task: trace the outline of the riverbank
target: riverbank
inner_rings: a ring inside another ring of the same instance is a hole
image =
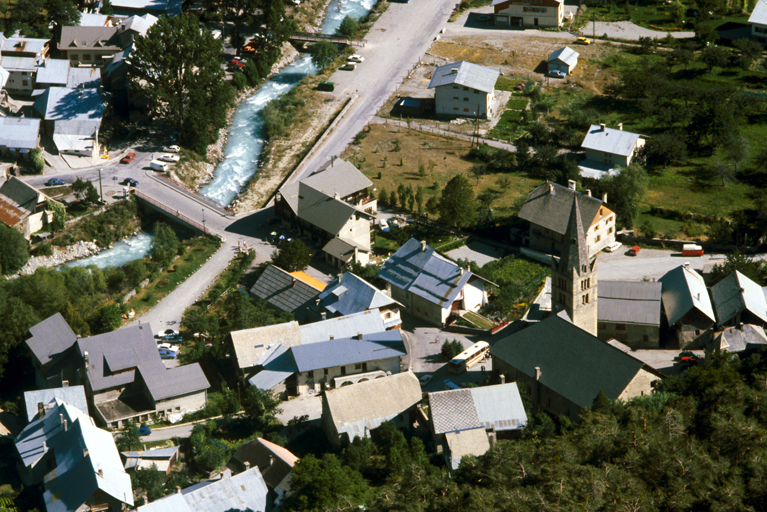
[[[86,257],[92,256],[101,252],[103,250],[94,242],[80,241],[70,246],[62,247],[52,246],[53,254],[50,256],[41,256],[31,257],[25,266],[19,271],[17,275],[28,275],[32,274],[39,268],[52,268],[68,262]]]

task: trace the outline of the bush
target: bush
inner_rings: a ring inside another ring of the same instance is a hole
[[[451,341],[445,340],[441,347],[441,354],[443,358],[448,362],[463,351],[463,345],[455,339]]]
[[[51,244],[47,243],[45,244],[41,244],[36,247],[32,252],[33,256],[51,256],[53,253],[53,248]]]
[[[232,77],[231,81],[233,86],[238,90],[244,89],[248,84],[248,79],[243,72],[235,72]]]
[[[35,173],[40,174],[44,170],[45,162],[43,157],[42,152],[39,148],[35,148],[30,151],[30,161],[32,168]]]
[[[644,237],[651,238],[657,238],[657,232],[652,223],[649,219],[646,219],[640,227],[640,231]]]
[[[354,37],[358,27],[358,23],[357,20],[347,15],[342,21],[337,31],[338,34],[350,38]]]

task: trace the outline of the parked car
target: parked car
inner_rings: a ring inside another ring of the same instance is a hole
[[[347,58],[348,63],[349,62],[357,63],[361,63],[364,61],[364,57],[360,56],[361,55],[354,54]]]
[[[699,357],[699,355],[689,350],[685,350],[679,354],[678,358],[679,364],[683,366],[692,365],[697,365]]]
[[[179,153],[180,151],[180,147],[177,145],[170,145],[172,146],[167,146],[163,148],[163,151],[171,153]]]
[[[553,70],[548,72],[548,76],[550,77],[557,78],[566,78],[566,73],[562,71],[558,70]]]
[[[683,256],[704,256],[704,251],[702,246],[695,244],[683,244]]]
[[[139,436],[143,436],[150,435],[152,432],[151,428],[147,426],[143,425],[137,430],[137,432]]]
[[[588,39],[584,37],[578,37],[575,42],[577,44],[590,45],[591,43],[592,42]]]
[[[136,155],[134,152],[129,152],[121,159],[121,163],[122,163],[126,164],[131,162],[135,159]]]
[[[244,58],[240,57],[235,57],[228,63],[228,67],[231,69],[239,69],[244,68],[245,64]]]
[[[429,384],[432,380],[433,379],[433,375],[429,374],[430,375],[425,375],[420,378],[419,381],[421,386],[425,386]]]
[[[621,248],[622,247],[622,243],[617,241],[610,244],[604,248],[605,251],[610,252],[614,252]]]
[[[123,184],[126,185],[135,187],[139,184],[138,180],[136,180],[132,178],[126,178],[123,180]]]
[[[173,335],[178,335],[180,331],[172,329],[168,328],[170,329],[163,330],[161,334],[162,336]]]
[[[629,255],[632,256],[637,256],[641,249],[641,247],[637,246],[633,246],[628,252]]]
[[[172,334],[168,335],[165,335],[162,339],[164,340],[162,341],[178,342],[182,342],[183,340],[182,336],[179,334]]]
[[[172,345],[171,343],[161,343],[159,344],[158,345],[158,350],[160,349],[169,350],[167,351],[178,353],[180,347],[176,345]]]
[[[171,351],[167,349],[160,349],[159,352],[161,359],[175,359],[177,354],[175,351]]]
[[[150,168],[159,172],[165,172],[168,170],[169,166],[167,163],[157,160],[152,160],[150,163]]]
[[[44,184],[47,186],[58,186],[65,185],[66,181],[60,178],[51,178]]]
[[[339,69],[347,71],[352,71],[356,69],[356,64],[354,63],[348,62]]]
[[[175,154],[164,154],[158,158],[158,160],[167,162],[178,163],[180,159],[179,155]]]
[[[443,381],[444,389],[447,390],[456,390],[461,389],[460,386],[459,386],[448,379],[447,379]]]

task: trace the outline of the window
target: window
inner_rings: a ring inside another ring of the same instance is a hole
[[[600,226],[597,224],[594,228],[594,232],[596,232],[599,230]]]
[[[608,230],[608,234],[611,234],[613,231],[613,227],[609,227]]]
[[[455,85],[453,85],[452,88],[455,89],[459,89],[459,87]]]
[[[616,324],[616,330],[625,331],[626,329],[626,324],[625,324],[620,323]]]
[[[645,343],[649,343],[649,336],[647,335],[643,335],[643,342]]]
[[[346,370],[345,366],[341,366],[340,369],[342,377],[343,376],[347,375],[346,374]]]
[[[460,109],[458,107],[454,107],[454,110],[458,111]]]
[[[326,367],[324,370],[324,375],[327,376],[328,374],[328,370]]]
[[[467,101],[468,103],[469,99],[468,97],[464,97],[464,101]]]
[[[83,54],[83,61],[88,61],[92,60],[90,58],[90,54]]]
[[[367,363],[365,362],[363,363],[362,364],[362,369],[364,372],[368,370],[367,365]]]
[[[599,213],[600,216],[604,215],[603,214],[603,210],[604,209],[600,208]]]
[[[598,329],[606,329],[607,325],[608,324],[603,323],[599,323],[601,324],[598,324]]]
[[[22,86],[26,86],[28,85],[28,81],[27,80],[23,80],[22,82]]]
[[[362,369],[362,365],[361,363],[357,363],[356,365],[355,363],[355,370],[359,370]]]
[[[599,242],[601,239],[601,235],[597,235],[595,239],[595,242]]]
[[[465,111],[463,112],[469,112],[469,109],[467,108],[462,109]]]
[[[589,303],[589,294],[586,294],[582,296],[582,304],[584,304],[584,305]]]
[[[464,91],[468,91],[469,89],[468,87],[464,86],[463,89]]]
[[[560,293],[559,296],[559,302],[563,304],[565,304],[565,297],[563,293]]]
[[[459,100],[459,97],[453,97],[453,100]]]
[[[314,378],[313,370],[311,370],[307,372],[307,378],[312,379]]]

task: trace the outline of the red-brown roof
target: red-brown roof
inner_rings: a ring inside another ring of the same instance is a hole
[[[21,207],[15,202],[0,193],[0,220],[6,225],[10,227],[14,227],[20,223],[25,218],[30,215],[31,212]]]

